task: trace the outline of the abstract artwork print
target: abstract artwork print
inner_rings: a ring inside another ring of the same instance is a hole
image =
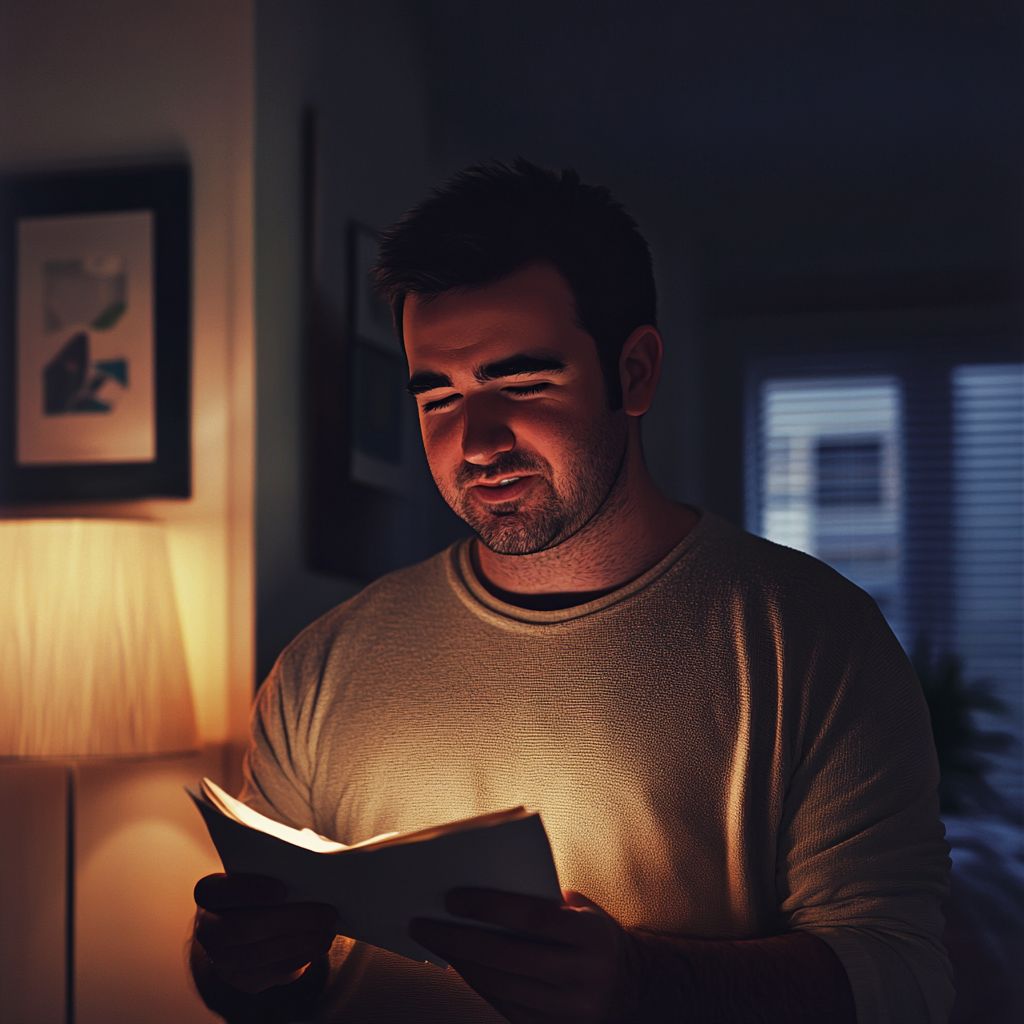
[[[22,218],[18,223],[17,462],[24,465],[154,461],[155,446],[153,283],[153,224],[150,210],[57,217]]]

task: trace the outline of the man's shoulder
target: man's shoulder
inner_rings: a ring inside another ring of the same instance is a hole
[[[874,600],[868,594],[826,563],[806,553],[763,538],[732,525],[720,517],[705,512],[700,543],[695,546],[688,574],[696,577],[712,588],[724,588],[751,601],[761,597],[769,602],[811,613],[827,615],[839,608],[870,616],[877,611]]]
[[[425,618],[443,615],[446,607],[455,600],[450,581],[450,567],[458,543],[424,561],[392,572],[370,583],[351,598],[327,612],[304,629],[286,648],[281,658],[301,659],[320,656],[323,651],[357,636],[364,642],[376,636],[383,636],[396,629],[406,632],[416,629]]]

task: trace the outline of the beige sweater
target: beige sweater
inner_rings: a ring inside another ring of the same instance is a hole
[[[385,831],[410,830],[522,803],[542,811],[562,883],[597,901],[623,924],[684,936],[740,939],[804,928],[830,943],[850,975],[860,1022],[945,1022],[952,996],[948,961],[939,942],[948,863],[935,794],[937,771],[926,708],[907,658],[870,598],[819,561],[744,533],[706,512],[696,527],[666,558],[633,583],[599,600],[563,611],[525,611],[489,596],[473,575],[466,543],[380,580],[312,625],[285,651],[256,701],[244,799],[272,817],[350,843]],[[447,1022],[502,1020],[455,975],[340,939],[333,950],[333,979],[318,1020]]]

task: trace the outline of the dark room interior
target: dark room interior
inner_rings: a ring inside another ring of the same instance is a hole
[[[1006,1024],[1024,1019],[1024,384],[1024,7],[1015,2],[773,4],[598,0],[217,0],[0,0],[0,171],[8,179],[183,163],[191,171],[191,494],[41,498],[0,492],[0,521],[70,516],[152,520],[164,526],[194,707],[193,752],[125,761],[0,758],[0,1023],[214,1022],[187,979],[181,955],[196,879],[220,864],[181,788],[206,774],[236,793],[252,695],[297,633],[384,573],[421,560],[469,533],[433,488],[411,404],[393,413],[396,479],[381,469],[391,450],[359,439],[354,353],[363,330],[360,252],[431,188],[468,164],[521,157],[607,186],[634,216],[653,253],[665,363],[658,397],[643,422],[644,454],[663,493],[828,562],[876,599],[924,683],[943,772],[942,807],[954,858],[946,937],[957,989],[955,1024]],[[9,420],[14,384],[0,393]],[[375,353],[395,343],[386,326]],[[122,882],[136,895],[111,899]]]

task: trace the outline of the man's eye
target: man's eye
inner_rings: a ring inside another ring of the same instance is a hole
[[[430,412],[444,409],[453,403],[458,398],[462,396],[458,394],[452,394],[444,398],[431,401],[424,404],[422,408],[423,413]]]
[[[539,393],[547,389],[551,386],[550,382],[537,382],[529,385],[513,386],[508,386],[503,389],[504,392],[517,396],[527,396]]]

